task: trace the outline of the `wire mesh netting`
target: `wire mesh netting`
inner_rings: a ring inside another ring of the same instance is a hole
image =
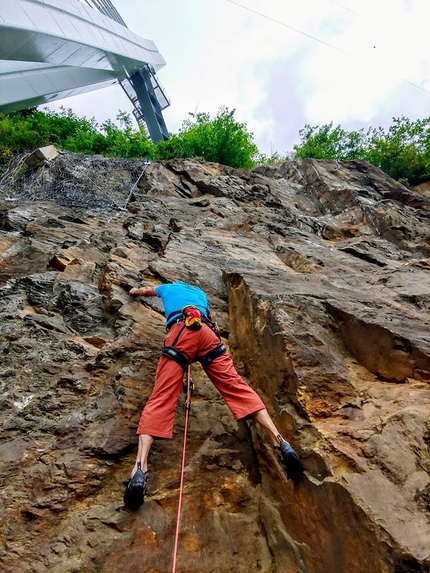
[[[65,152],[60,152],[55,158],[38,167],[28,167],[26,163],[29,154],[16,155],[10,162],[7,169],[3,174],[0,180],[0,201],[53,201],[61,205],[115,210],[125,210],[133,194],[149,163],[145,160],[129,160],[125,159],[97,157]]]

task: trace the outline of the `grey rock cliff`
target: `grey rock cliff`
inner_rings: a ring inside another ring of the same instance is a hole
[[[298,487],[288,481],[260,430],[251,421],[237,423],[198,365],[192,368],[196,386],[190,422],[178,572],[341,573],[406,573],[430,571],[430,197],[409,190],[366,163],[297,161],[245,171],[185,159],[153,164],[60,154],[48,166],[4,176],[0,192],[0,567],[3,572],[128,572],[165,573],[171,570],[184,416],[180,398],[173,441],[156,441],[150,461],[149,496],[139,511],[131,514],[122,503],[124,485],[133,464],[136,441],[135,431],[141,410],[150,393],[164,333],[164,321],[158,300],[132,300],[127,293],[132,286],[179,279],[196,284],[207,291],[213,312],[239,371],[263,398],[280,429],[302,456],[307,473]]]

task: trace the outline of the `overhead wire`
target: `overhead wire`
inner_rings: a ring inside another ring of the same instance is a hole
[[[334,0],[326,0],[338,6],[367,21],[376,26],[380,29],[385,27],[387,27],[387,20],[381,21],[379,18],[376,20],[358,12],[351,9],[343,4]],[[403,0],[410,4],[412,0]],[[405,25],[401,21],[401,26]],[[430,15],[430,11],[429,10],[427,15]],[[399,32],[401,32],[401,28],[399,28]],[[392,27],[392,24],[389,25]]]
[[[355,15],[359,16],[359,17],[371,22],[372,22],[372,20],[361,14],[336,1],[334,0],[328,0],[332,3],[350,12]]]
[[[380,66],[344,50],[310,34],[302,31],[277,19],[246,6],[239,3],[234,0],[228,0],[226,1],[248,11],[298,33],[302,35],[326,46],[343,54],[368,65],[418,89],[427,93],[430,94],[430,91]]]

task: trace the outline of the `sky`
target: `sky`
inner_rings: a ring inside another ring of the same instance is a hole
[[[176,133],[190,112],[209,112],[213,117],[222,105],[235,112],[235,120],[245,123],[260,151],[266,154],[290,152],[300,140],[299,131],[307,124],[314,126],[332,122],[348,130],[381,126],[387,129],[394,118],[402,115],[414,119],[430,117],[430,52],[428,48],[428,30],[430,22],[430,0],[250,0],[112,0],[128,27],[141,37],[153,40],[168,64],[156,74],[172,103],[163,113],[169,132]],[[116,118],[119,110],[131,112],[133,107],[119,85],[50,104],[50,108],[69,107],[80,117],[94,118],[99,123]]]

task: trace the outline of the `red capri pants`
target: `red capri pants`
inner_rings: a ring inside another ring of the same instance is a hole
[[[158,365],[153,391],[143,410],[136,434],[145,434],[161,438],[172,438],[175,412],[178,398],[182,389],[183,369],[173,360],[161,355]],[[224,353],[207,366],[206,372],[209,378],[221,394],[237,421],[266,407],[258,395],[237,373],[232,360],[228,354]],[[191,362],[209,352],[219,344],[219,340],[217,336],[209,326],[203,323],[202,328],[195,330],[184,328],[175,345],[176,349],[187,356]],[[171,345],[184,325],[180,322],[172,326],[165,339],[165,345]]]

